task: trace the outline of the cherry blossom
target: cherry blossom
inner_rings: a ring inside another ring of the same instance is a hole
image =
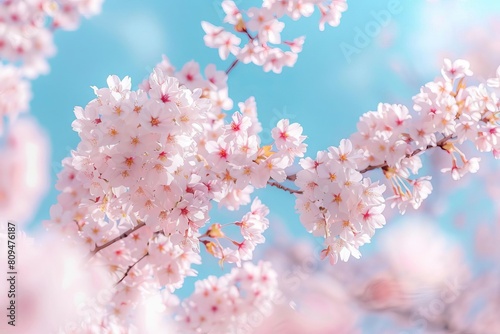
[[[466,86],[465,77],[472,75],[468,61],[463,60],[451,61],[446,58],[442,71],[443,77],[425,85],[414,98],[414,113],[402,105],[379,104],[377,110],[363,114],[358,124],[358,132],[354,133],[349,140],[342,140],[339,147],[330,147],[327,151],[319,152],[315,161],[309,158],[301,160],[300,164],[303,169],[292,178],[298,186],[296,208],[301,216],[301,221],[310,233],[325,238],[325,248],[321,251],[322,258],[329,258],[331,263],[336,263],[339,259],[346,261],[352,256],[358,258],[360,254],[358,248],[369,241],[376,230],[385,224],[383,213],[386,200],[404,215],[409,204],[417,210],[432,191],[431,177],[418,175],[423,164],[419,154],[438,146],[450,156],[450,167],[441,169],[445,173],[450,173],[453,179],[457,180],[469,173],[476,173],[479,169],[480,157],[467,157],[459,147],[469,140],[478,150],[492,152],[496,158],[499,148],[497,116],[499,103],[496,93],[488,91],[484,85]],[[286,123],[279,125],[273,135],[278,145],[285,145],[287,136]],[[381,184],[362,174],[379,168],[385,177],[386,184]],[[389,196],[382,195],[386,187],[392,190]]]
[[[51,219],[46,225],[67,234],[87,247],[91,257],[104,262],[119,288],[112,301],[122,314],[132,311],[139,302],[138,296],[129,294],[145,285],[164,287],[171,292],[181,287],[186,277],[198,274],[193,266],[201,262],[200,252],[203,247],[208,253],[220,259],[220,263],[235,263],[240,266],[242,261],[251,260],[254,249],[266,239],[262,235],[269,225],[267,207],[255,198],[248,213],[236,222],[228,224],[210,223],[210,210],[214,202],[231,210],[250,203],[253,189],[265,187],[268,182],[283,182],[286,177],[285,169],[292,165],[295,158],[303,156],[306,147],[301,127],[284,120],[271,132],[278,135],[274,143],[262,147],[258,133],[261,129],[256,117],[255,100],[249,99],[240,105],[242,111],[234,113],[229,123],[221,115],[221,108],[206,90],[216,91],[221,87],[226,90],[226,75],[211,66],[207,68],[208,81],[202,78],[197,63],[189,62],[177,74],[165,57],[138,91],[132,90],[130,78],[108,77],[107,88],[93,88],[97,97],[84,108],[75,108],[74,130],[79,134],[81,142],[70,158],[64,160],[57,187],[61,192],[58,203],[51,210]],[[235,226],[238,230],[239,238],[232,235]]]
[[[444,67],[442,71],[443,76],[450,80],[454,80],[459,79],[465,76],[471,76],[473,72],[469,69],[470,65],[468,61],[461,59],[457,60],[452,63],[449,59],[445,59],[444,63]]]
[[[216,257],[221,259],[221,262],[226,262],[230,263],[235,262],[241,266],[241,261],[251,260],[253,251],[258,244],[264,243],[265,239],[263,233],[269,226],[269,221],[266,217],[269,212],[268,208],[262,204],[260,200],[256,197],[251,206],[251,211],[245,214],[240,221],[229,224],[222,225],[218,223],[212,224],[200,238],[201,239],[208,238],[202,241],[206,247],[208,252]],[[234,225],[239,227],[243,240],[239,242],[232,239],[222,231],[229,226]],[[225,241],[229,246],[224,247],[221,243]]]
[[[84,330],[90,332],[166,331],[168,325],[134,328],[136,318],[145,319],[152,308],[175,315],[180,330],[195,333],[206,332],[231,333],[249,324],[253,313],[271,310],[278,294],[276,273],[267,262],[251,264],[256,247],[266,241],[264,234],[270,226],[269,209],[253,194],[256,189],[272,186],[296,195],[295,207],[306,230],[322,240],[319,256],[333,264],[361,256],[361,246],[370,242],[376,231],[386,224],[385,208],[389,204],[404,214],[409,208],[418,209],[433,191],[432,177],[422,174],[424,164],[423,153],[438,147],[449,163],[442,171],[456,180],[479,171],[480,157],[470,157],[465,145],[471,144],[479,151],[500,156],[498,117],[500,103],[498,99],[498,78],[489,79],[488,84],[470,85],[472,73],[468,61],[445,59],[441,77],[423,86],[413,100],[413,106],[383,103],[360,117],[355,134],[317,153],[315,158],[306,157],[307,144],[302,125],[281,119],[271,131],[272,142],[263,142],[254,98],[250,97],[235,110],[228,88],[228,74],[238,62],[254,63],[276,73],[294,65],[305,41],[302,36],[289,41],[282,39],[284,15],[294,20],[312,15],[317,6],[320,13],[320,31],[328,24],[336,27],[347,6],[345,1],[266,0],[261,7],[241,11],[233,1],[223,1],[224,22],[232,26],[234,33],[206,22],[202,23],[206,46],[217,49],[223,61],[232,55],[236,58],[225,72],[211,64],[202,69],[196,61],[189,61],[177,71],[165,56],[136,90],[132,88],[132,79],[109,76],[105,88],[92,87],[96,97],[84,107],[75,107],[73,129],[80,138],[79,144],[63,162],[56,187],[61,192],[45,226],[63,233],[72,246],[84,247],[86,264],[104,269],[113,287],[106,301],[78,323],[73,332]],[[373,309],[400,307],[405,287],[393,277],[378,277],[364,286],[364,292],[353,293],[352,298],[365,303]],[[60,7],[49,7],[53,26],[71,29],[77,26],[79,13],[92,14],[100,8],[100,1],[73,2],[59,1]],[[183,287],[188,277],[197,275],[196,266],[202,263],[205,254],[218,258],[220,267],[234,264],[230,273],[219,277],[211,276],[196,282],[193,294],[180,303],[172,294]],[[235,211],[249,204],[249,209],[231,222],[212,221],[211,210],[224,209]],[[48,46],[36,60],[37,66],[24,69],[33,76],[43,69],[45,58],[50,54]],[[24,108],[6,106],[4,114],[14,115]],[[289,174],[296,158],[301,158],[299,172]],[[14,60],[29,64],[31,55]],[[48,34],[46,44],[52,43]]]
[[[20,0],[7,0],[0,3],[0,58],[14,64],[19,64],[23,75],[29,78],[35,78],[40,74],[44,74],[48,72],[47,58],[54,55],[55,51],[53,40],[53,30],[58,28],[66,30],[75,30],[79,24],[80,16],[90,17],[100,12],[103,0],[59,0],[55,1],[47,0],[28,1]]]
[[[86,312],[80,308],[82,302],[95,301],[106,288],[109,281],[105,272],[98,266],[86,266],[82,256],[84,252],[78,247],[67,242],[65,237],[56,233],[44,237],[30,238],[22,231],[18,230],[15,249],[17,254],[16,269],[18,273],[28,273],[37,268],[38,275],[24,275],[20,274],[16,276],[17,291],[22,292],[17,294],[16,304],[17,312],[26,316],[25,321],[16,321],[15,332],[31,334],[43,332],[61,332],[77,325]],[[7,246],[6,224],[2,224],[2,230],[0,234],[1,244]],[[12,326],[3,321],[0,325],[0,330],[5,333],[12,332]],[[2,308],[7,308],[8,298],[1,301]],[[7,272],[7,261],[2,261],[2,269]],[[96,308],[99,303],[95,303]]]
[[[325,238],[325,248],[322,253],[322,257],[329,257],[332,263],[336,263],[339,257],[345,261],[352,255],[359,258],[358,247],[368,241],[373,234],[373,229],[367,229],[363,222],[371,219],[372,214],[376,214],[381,222],[371,227],[379,228],[386,223],[380,213],[385,205],[382,196],[386,186],[371,183],[371,179],[365,178],[354,168],[358,167],[355,160],[361,158],[355,154],[350,157],[352,147],[350,141],[342,140],[340,148],[330,147],[328,151],[318,153],[317,163],[312,163],[306,159],[302,159],[300,163],[304,169],[297,173],[295,183],[303,190],[303,194],[298,194],[296,208],[301,215],[301,220],[309,231]],[[373,211],[366,211],[373,207]]]
[[[8,131],[5,135],[5,141],[0,150],[0,217],[4,220],[14,220],[20,224],[25,224],[31,220],[48,188],[49,170],[49,163],[47,157],[49,153],[49,142],[46,134],[34,120],[27,118],[22,118],[11,124]]]
[[[181,309],[178,315],[178,322],[182,331],[188,333],[216,333],[234,333],[238,328],[249,331],[246,327],[251,329],[252,313],[257,312],[264,308],[268,309],[272,308],[272,301],[277,292],[277,283],[276,274],[271,268],[269,262],[260,262],[257,266],[247,262],[240,268],[235,268],[228,274],[218,278],[211,276],[204,280],[196,282],[193,294],[183,301]]]
[[[73,212],[79,216],[78,232],[92,250],[120,235],[119,230],[140,228],[145,225],[154,235],[147,243],[154,245],[160,237],[154,234],[160,231],[167,238],[160,243],[162,249],[179,249],[187,263],[167,267],[167,277],[161,269],[157,274],[161,284],[173,290],[180,287],[185,276],[195,274],[190,265],[200,262],[196,255],[202,242],[209,253],[225,262],[240,264],[242,260],[250,260],[255,246],[263,241],[261,234],[269,226],[265,216],[245,217],[234,225],[241,227],[242,241],[232,240],[219,223],[213,224],[204,232],[200,231],[208,222],[212,200],[232,210],[249,203],[253,189],[271,185],[297,194],[296,208],[307,231],[325,239],[325,249],[320,253],[332,263],[360,256],[359,247],[370,241],[376,230],[385,224],[383,213],[386,201],[404,213],[409,205],[417,209],[432,192],[431,177],[417,175],[422,166],[420,153],[437,146],[448,153],[451,159],[451,167],[442,169],[458,179],[479,169],[479,157],[468,158],[458,147],[467,140],[472,140],[480,151],[498,151],[497,125],[492,121],[498,107],[498,99],[482,85],[466,87],[464,79],[471,74],[468,62],[444,60],[443,77],[425,85],[414,98],[414,112],[402,105],[379,104],[377,110],[366,113],[360,119],[357,132],[348,140],[342,140],[339,146],[318,153],[316,160],[302,159],[300,163],[303,169],[291,178],[285,171],[297,157],[303,157],[306,149],[300,125],[282,119],[272,131],[273,144],[261,147],[253,99],[239,105],[243,111],[234,113],[228,125],[221,116],[222,103],[209,92],[227,91],[226,74],[210,66],[206,69],[207,81],[202,77],[197,63],[189,62],[177,73],[165,58],[141,86],[145,90],[131,91],[130,78],[109,77],[107,89],[94,89],[99,98],[83,109],[76,109],[77,120],[73,126],[83,139],[72,159],[82,190],[89,199],[78,202],[67,200],[69,189],[65,185],[60,203],[65,203],[62,212]],[[379,168],[387,180],[385,185],[362,174]],[[131,257],[128,262],[147,257],[146,262],[154,261],[153,250]],[[300,190],[294,190],[280,184],[287,179],[293,180]],[[138,143],[151,142],[141,147],[144,153],[138,152]],[[255,10],[252,17],[267,14]],[[393,194],[383,195],[387,186]],[[175,74],[181,81],[171,78]],[[181,83],[194,90],[187,90]]]
[[[4,65],[0,64],[0,135],[3,131],[4,127],[4,118],[8,117],[10,122],[15,121],[19,114],[28,110],[31,93],[30,83],[22,78],[20,71],[15,67],[11,65]]]

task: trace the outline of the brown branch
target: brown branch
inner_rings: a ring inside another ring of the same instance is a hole
[[[449,140],[453,138],[453,135],[448,135],[437,142],[435,146],[429,145],[426,147],[417,149],[410,154],[406,154],[405,158],[409,158],[433,148],[439,147],[444,150],[444,146],[447,142]],[[304,191],[296,190],[292,189],[282,185],[275,181],[268,181],[269,186],[270,185],[286,191],[292,194],[302,194]],[[389,167],[385,161],[384,163],[377,165],[371,165],[363,169],[359,170],[360,173],[365,173],[369,171],[381,168],[381,169]],[[293,182],[296,180],[296,174],[287,175],[286,179]]]
[[[367,172],[371,170],[375,170],[375,169],[388,167],[387,163],[385,161],[384,163],[377,165],[370,165],[367,167],[359,171],[362,174]]]
[[[90,259],[94,256],[100,251],[105,248],[120,240],[125,238],[131,234],[132,233],[144,226],[145,226],[145,222],[139,222],[139,224],[132,228],[124,232],[115,238],[99,246],[96,245],[95,249],[89,253],[88,258]]]
[[[247,29],[245,28],[243,31],[243,33],[245,33],[249,39],[251,41],[252,41],[256,38],[252,36],[251,36]]]
[[[235,59],[226,71],[225,70],[226,75],[228,75],[238,63],[239,61],[239,59]]]
[[[135,262],[133,264],[129,265],[122,278],[114,285],[115,287],[125,279],[128,275],[131,269],[136,265],[143,259],[147,256],[149,255],[149,253],[145,253],[144,255]]]
[[[425,148],[421,148],[417,149],[410,154],[406,154],[406,158],[409,158],[433,148],[439,147],[444,150],[443,146],[447,143],[447,141],[453,137],[453,135],[448,135],[437,142],[435,146],[431,145],[427,145],[427,147]],[[371,166],[371,165],[359,171],[361,173],[365,173],[371,170],[389,167],[387,163],[385,161],[383,164]]]
[[[284,186],[281,184],[275,181],[268,181],[267,184],[271,186],[275,187],[288,192],[291,194],[297,193],[298,194],[302,194],[303,192],[303,191],[292,189],[288,187]]]

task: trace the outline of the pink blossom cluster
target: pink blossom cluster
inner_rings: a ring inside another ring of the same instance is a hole
[[[363,176],[356,168],[362,156],[353,147],[349,140],[342,140],[339,147],[329,147],[327,151],[318,151],[316,159],[306,158],[301,160],[300,164],[303,169],[296,174],[295,184],[303,191],[297,195],[296,208],[300,215],[300,220],[307,230],[314,235],[325,238],[325,248],[321,254],[323,258],[328,257],[332,265],[340,259],[346,262],[351,255],[359,259],[360,255],[358,248],[369,241],[376,229],[382,227],[385,223],[385,218],[382,214],[385,207],[383,195],[386,185],[380,185]]]
[[[265,187],[268,182],[283,182],[286,177],[285,169],[293,164],[295,157],[302,156],[306,148],[301,126],[282,120],[273,131],[274,144],[261,147],[258,132],[261,127],[253,123],[256,116],[254,99],[240,105],[244,111],[234,113],[230,122],[224,120],[219,108],[211,106],[211,100],[202,98],[203,90],[196,87],[192,92],[169,74],[163,61],[151,74],[144,90],[131,90],[131,78],[108,77],[108,88],[94,88],[97,97],[84,108],[75,108],[74,130],[79,134],[81,141],[71,157],[64,160],[56,188],[61,191],[57,204],[51,208],[51,219],[48,224],[61,230],[73,239],[80,239],[87,244],[92,255],[98,254],[118,280],[121,276],[124,294],[128,294],[131,288],[144,284],[145,277],[153,277],[155,282],[171,291],[182,286],[185,277],[197,274],[190,266],[200,263],[200,241],[207,248],[208,252],[226,262],[239,263],[243,260],[250,260],[255,246],[265,240],[262,234],[269,224],[267,217],[268,209],[258,199],[254,200],[250,211],[241,220],[230,225],[237,226],[242,237],[239,242],[223,233],[221,224],[212,224],[204,233],[200,230],[210,221],[209,212],[214,201],[231,210],[250,203],[250,196],[254,189]],[[220,240],[229,241],[229,247],[221,245]],[[130,305],[121,300],[118,305]]]
[[[136,232],[100,252],[108,261],[111,271],[122,275],[130,264],[147,255],[145,269],[138,265],[133,270],[152,271],[161,283],[172,289],[181,286],[185,276],[194,274],[190,264],[199,263],[197,231],[207,222],[212,194],[209,190],[212,182],[208,176],[209,170],[199,154],[197,142],[203,133],[202,123],[207,119],[208,100],[200,98],[201,90],[191,91],[180,86],[176,78],[164,77],[162,72],[157,69],[150,77],[148,94],[142,90],[131,91],[131,80],[127,77],[121,80],[114,76],[108,77],[108,88],[94,89],[97,97],[84,108],[75,108],[77,118],[72,127],[80,134],[81,142],[71,158],[64,161],[64,168],[59,177],[57,186],[60,191],[59,203],[51,209],[52,223],[84,239],[91,251],[127,230],[136,228]],[[135,275],[133,271],[124,283],[128,286],[145,275]]]
[[[268,262],[260,262],[257,266],[247,262],[240,268],[234,268],[230,273],[219,278],[211,276],[206,279],[196,282],[193,294],[183,301],[178,318],[179,326],[183,333],[234,333],[245,330],[254,326],[252,316],[255,311],[260,316],[262,308],[268,310],[272,308],[272,301],[277,292],[277,281],[276,274]]]
[[[17,118],[19,114],[28,110],[31,97],[31,87],[29,81],[24,80],[18,68],[11,65],[4,65],[0,63],[0,134],[2,134],[4,129],[4,118],[8,117],[11,124]]]
[[[500,103],[497,93],[483,84],[466,86],[465,78],[472,75],[469,63],[464,60],[451,61],[446,58],[441,77],[425,85],[413,99],[414,113],[402,105],[379,104],[377,110],[363,114],[357,126],[358,131],[348,140],[342,140],[339,147],[330,147],[327,152],[319,152],[316,159],[307,158],[300,161],[303,170],[296,174],[295,182],[299,189],[296,205],[303,224],[309,232],[325,238],[325,248],[322,253],[324,257],[329,256],[333,264],[339,259],[346,261],[350,256],[359,257],[358,247],[368,242],[376,230],[385,224],[383,213],[386,199],[404,213],[409,203],[416,210],[432,191],[431,177],[417,175],[422,166],[420,154],[428,149],[439,147],[450,156],[450,165],[441,172],[450,172],[454,181],[469,173],[475,173],[479,168],[480,158],[474,157],[468,158],[459,147],[470,141],[480,152],[492,152],[496,158],[500,157],[500,127],[498,123]],[[385,199],[382,195],[386,187],[361,175],[373,169],[381,169],[393,194]],[[499,78],[487,80],[491,87],[496,88]]]
[[[286,15],[294,20],[298,20],[302,17],[310,17],[314,12],[316,6],[320,13],[320,18],[319,29],[323,31],[326,23],[327,24],[333,27],[339,26],[342,13],[347,10],[347,4],[346,0],[329,0],[325,1],[317,0],[263,0],[263,8],[267,8],[278,18]]]
[[[251,211],[245,214],[240,221],[222,225],[218,223],[212,224],[200,238],[200,239],[205,246],[207,251],[223,262],[234,263],[241,265],[241,261],[250,260],[252,259],[254,248],[259,244],[264,243],[265,239],[262,234],[269,226],[269,222],[266,217],[269,212],[268,208],[256,197],[251,206]],[[224,227],[226,230],[232,225],[239,227],[239,232],[243,238],[241,242],[232,239],[228,234],[223,231]],[[228,246],[223,246],[221,242],[225,242]]]
[[[241,36],[248,39],[247,43],[241,46],[241,38],[219,26],[215,26],[207,22],[202,22],[202,26],[206,34],[204,38],[205,44],[209,47],[218,49],[221,59],[227,59],[230,54],[234,55],[238,60],[246,64],[253,63],[264,68],[264,72],[272,71],[276,73],[281,73],[283,67],[292,67],[295,63],[304,43],[304,37],[299,37],[290,41],[282,41],[281,34],[285,25],[280,19],[286,15],[294,20],[312,15],[317,6],[321,14],[320,23],[320,30],[324,30],[325,24],[338,27],[342,13],[348,8],[345,0],[332,0],[328,1],[318,0],[264,0],[261,8],[253,7],[245,11],[239,9],[233,1],[226,0],[221,3],[225,14],[224,22],[231,24],[236,32]],[[283,46],[290,50],[285,51],[279,46]]]
[[[379,104],[376,111],[365,113],[357,124],[358,132],[352,135],[351,139],[356,149],[360,149],[362,158],[359,162],[357,168],[363,170],[372,166],[378,166],[382,169],[394,194],[393,203],[398,204],[401,212],[405,211],[407,204],[411,204],[416,210],[432,190],[429,177],[423,177],[413,180],[409,178],[411,173],[416,174],[422,166],[420,156],[412,154],[416,149],[410,133],[420,133],[417,126],[417,130],[410,123],[412,119],[408,109],[402,105]],[[429,145],[435,146],[437,142],[436,137],[432,137],[434,141],[429,143],[421,141],[423,150]]]
[[[278,294],[276,274],[269,262],[260,262],[256,265],[246,262],[240,267],[234,268],[230,273],[218,278],[214,276],[195,282],[195,292],[181,303],[177,297],[151,281],[140,285],[140,289],[133,289],[125,285],[112,287],[112,278],[108,275],[106,266],[94,261],[88,263],[82,256],[83,250],[63,239],[54,238],[62,236],[55,234],[49,239],[28,239],[23,233],[19,233],[17,243],[20,256],[17,265],[24,271],[37,266],[42,276],[27,275],[19,276],[18,287],[24,291],[17,305],[19,311],[30,317],[19,325],[21,333],[37,333],[41,331],[53,333],[136,333],[173,332],[176,327],[183,332],[207,332],[211,329],[218,333],[233,333],[235,328],[247,322],[252,327],[252,312],[271,312],[273,299]],[[41,259],[52,256],[52,261],[41,267],[36,265]],[[0,231],[0,240],[7,240],[6,231]],[[7,330],[8,323],[1,323],[0,328]],[[55,251],[64,246],[65,252]],[[65,285],[62,291],[60,286],[61,280]],[[142,271],[136,275],[149,275]]]
[[[103,0],[5,0],[0,3],[0,58],[15,64],[19,64],[24,76],[32,78],[36,77],[40,74],[48,72],[48,66],[46,58],[52,56],[55,52],[53,41],[53,30],[57,28],[68,30],[75,30],[78,26],[81,15],[88,17],[99,13]]]
[[[3,156],[0,163],[1,176],[0,185],[0,216],[6,219],[14,219],[21,223],[27,222],[36,209],[48,185],[48,144],[45,136],[34,122],[22,120],[17,121],[19,114],[28,110],[31,97],[31,85],[27,79],[34,79],[40,74],[48,72],[48,66],[46,58],[53,55],[55,51],[53,43],[53,29],[60,28],[69,30],[78,27],[80,15],[89,16],[98,14],[103,0],[5,0],[0,2],[0,134],[8,133],[0,139],[5,140],[5,147],[0,154]],[[8,126],[4,125],[6,117],[9,121]]]
[[[254,102],[253,98],[238,106],[243,110],[234,114],[227,124],[217,101],[202,98],[220,90],[226,90],[226,74],[209,67],[204,80],[197,64],[191,61],[177,74],[165,58],[156,68],[141,90],[131,91],[130,79],[108,78],[108,88],[94,90],[99,97],[84,108],[75,108],[77,119],[73,126],[83,139],[73,157],[65,161],[66,168],[60,176],[59,188],[62,192],[58,205],[53,207],[52,222],[76,233],[94,250],[129,230],[146,226],[144,239],[130,251],[127,239],[116,243],[101,254],[109,256],[118,249],[120,254],[131,252],[117,270],[123,272],[127,265],[147,255],[146,265],[155,259],[154,249],[159,246],[162,254],[168,254],[170,260],[162,260],[164,267],[154,269],[161,284],[173,289],[181,287],[185,276],[194,275],[191,265],[200,262],[198,253],[201,241],[209,253],[225,262],[236,263],[251,259],[255,246],[263,241],[262,232],[268,227],[267,208],[256,199],[249,213],[240,221],[230,224],[212,224],[202,233],[201,228],[208,224],[212,200],[233,211],[249,203],[252,190],[269,185],[278,186],[289,177],[284,170],[292,165],[296,157],[302,157],[306,150],[301,126],[282,119],[272,131],[273,145],[261,146]],[[370,241],[376,229],[384,226],[385,186],[361,174],[374,169],[381,169],[393,194],[387,198],[403,212],[409,203],[416,209],[431,192],[430,176],[414,177],[422,166],[419,154],[430,148],[439,147],[451,155],[451,175],[456,179],[478,169],[479,158],[467,158],[456,146],[470,138],[481,151],[492,151],[497,146],[495,117],[499,102],[493,91],[490,96],[484,85],[465,87],[464,77],[471,74],[468,63],[461,60],[453,62],[446,60],[442,78],[427,84],[415,98],[414,114],[402,105],[380,104],[377,110],[363,115],[358,124],[358,132],[348,140],[342,140],[339,146],[318,153],[316,160],[306,158],[301,161],[302,170],[294,178],[299,189],[296,207],[307,230],[326,239],[322,255],[335,263],[339,258],[345,261],[351,256],[360,257],[358,247]],[[243,241],[233,240],[223,229],[229,225],[238,227]],[[195,90],[190,90],[180,84],[171,74],[179,77]],[[70,219],[77,224],[59,224]],[[169,269],[169,261],[176,264]],[[463,163],[459,168],[457,157]],[[162,271],[167,265],[167,275]]]
[[[465,78],[472,75],[469,63],[464,60],[451,61],[446,58],[442,72],[442,77],[425,85],[413,99],[414,105],[412,114],[405,106],[381,104],[376,112],[370,112],[362,116],[358,125],[358,132],[351,137],[357,149],[362,149],[365,159],[359,166],[361,170],[375,166],[381,167],[395,195],[389,199],[399,206],[400,211],[404,212],[408,203],[416,209],[432,190],[430,178],[425,176],[412,179],[410,175],[416,175],[422,166],[419,154],[432,147],[439,147],[448,153],[450,158],[450,167],[441,171],[450,173],[454,180],[459,179],[468,173],[474,173],[478,171],[480,158],[474,157],[468,158],[458,146],[471,141],[480,152],[493,152],[496,157],[499,151],[497,117],[500,104],[496,91],[488,90],[485,84],[466,86]],[[495,79],[488,81],[494,85]]]
[[[109,276],[106,267],[94,262],[88,263],[85,258],[86,250],[66,240],[64,236],[57,233],[29,238],[18,225],[15,250],[17,257],[16,266],[17,272],[26,273],[36,270],[37,275],[18,275],[16,281],[17,289],[16,302],[17,314],[24,314],[24,320],[16,323],[15,330],[6,322],[0,323],[0,332],[5,333],[37,334],[42,333],[78,334],[85,333],[114,334],[119,333],[172,333],[174,322],[170,315],[180,302],[166,290],[161,290],[153,284],[145,284],[141,286],[141,299],[137,301],[133,311],[126,313],[124,307],[117,307],[118,300],[113,284],[113,278]],[[7,246],[7,224],[1,224],[0,229],[0,244]],[[2,269],[7,273],[7,258],[2,256]],[[8,307],[9,299],[3,298],[0,303],[3,309]]]

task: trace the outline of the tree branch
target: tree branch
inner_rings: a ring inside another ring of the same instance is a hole
[[[279,189],[284,190],[290,193],[290,194],[299,193],[297,194],[302,194],[303,192],[299,190],[292,189],[288,187],[284,186],[281,184],[275,181],[268,181],[267,184],[274,187],[279,188]]]
[[[90,259],[94,256],[100,251],[105,248],[120,240],[125,238],[131,234],[132,233],[144,226],[145,226],[145,222],[139,222],[139,224],[132,228],[124,232],[115,238],[99,246],[96,245],[95,249],[89,253],[88,258],[89,259]]]
[[[235,59],[226,71],[225,70],[226,75],[230,75],[229,74],[238,63],[239,61],[239,59]]]
[[[467,329],[463,329],[453,324],[452,319],[449,315],[450,305],[447,305],[439,318],[431,318],[420,313],[418,309],[412,307],[408,308],[399,307],[395,306],[391,307],[374,307],[366,303],[362,296],[358,294],[351,294],[351,297],[364,309],[369,312],[385,313],[390,314],[403,320],[404,321],[410,321],[415,315],[419,315],[417,320],[422,320],[432,329],[444,331],[451,334],[475,334]]]
[[[115,287],[125,279],[128,275],[131,269],[136,265],[143,259],[147,256],[149,255],[149,253],[145,253],[144,255],[135,262],[133,264],[129,265],[122,278],[114,285]]]

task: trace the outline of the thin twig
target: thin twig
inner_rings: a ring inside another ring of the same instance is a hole
[[[144,226],[145,226],[145,222],[139,222],[139,224],[132,228],[124,232],[115,238],[99,246],[96,245],[95,249],[89,253],[88,258],[90,259],[103,249],[120,240],[125,238],[131,234],[132,233]]]
[[[250,41],[252,41],[256,38],[252,36],[251,36],[247,29],[245,29],[242,31],[246,34]]]
[[[239,59],[235,59],[226,71],[225,72],[227,76],[239,62]],[[243,30],[239,32],[242,32],[246,34],[250,41],[254,41],[256,37],[251,36],[251,35],[246,28],[243,28]]]
[[[290,193],[290,194],[294,194],[294,193],[298,194],[302,194],[303,192],[303,191],[292,189],[288,187],[284,186],[281,184],[275,181],[268,181],[267,183],[271,186],[279,188],[279,189],[284,190]]]
[[[147,256],[149,255],[149,253],[145,253],[144,255],[135,262],[133,264],[129,265],[122,278],[116,283],[115,282],[115,287],[125,279],[128,275],[131,269],[136,265],[143,259]]]
[[[238,63],[239,61],[239,59],[235,59],[226,71],[225,70],[226,75],[228,75]]]

